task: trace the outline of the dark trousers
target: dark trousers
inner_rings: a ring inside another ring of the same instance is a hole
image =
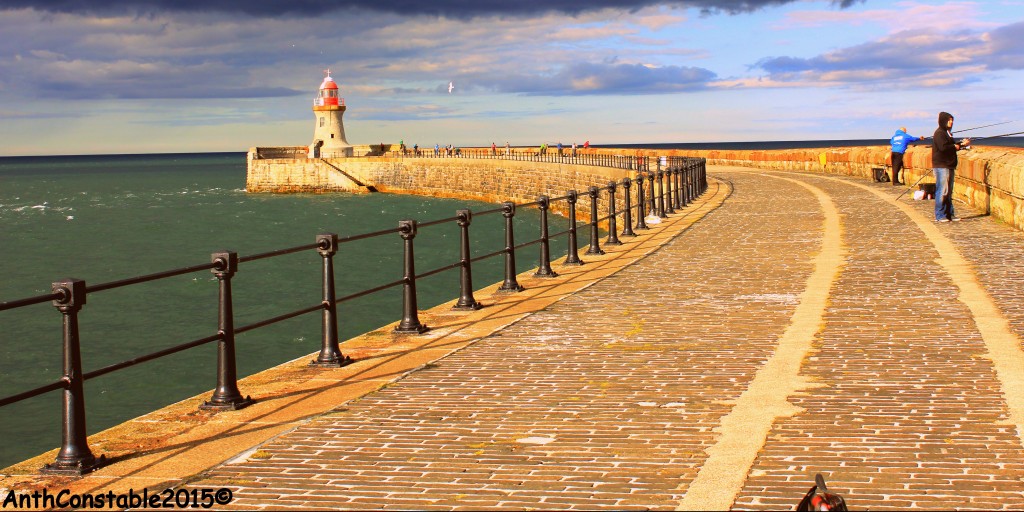
[[[891,152],[892,172],[891,181],[893,186],[902,185],[904,182],[899,179],[900,172],[903,168],[903,153]]]

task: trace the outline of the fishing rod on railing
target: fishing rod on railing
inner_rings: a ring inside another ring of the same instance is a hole
[[[960,143],[968,142],[968,145],[962,146],[962,150],[971,150],[970,142],[987,139],[991,139],[1024,134],[1024,130],[1019,132],[1015,132],[1003,134],[963,139]],[[924,174],[916,182],[901,193],[896,199],[897,201],[910,190],[921,182],[921,181],[930,174]]]
[[[960,143],[962,150],[968,150],[972,149],[971,143],[975,141],[981,140],[998,138],[1011,136],[1024,134],[1024,130],[1020,132],[1016,132],[997,135],[977,137],[973,137],[962,139]]]
[[[1024,130],[1019,132],[1016,132],[997,135],[978,137],[971,137],[970,140],[973,141],[988,139],[1005,137],[1024,134]]]
[[[954,131],[951,133],[960,133],[985,128],[1007,124],[1014,122],[1015,121],[1008,121],[1004,122],[997,123],[976,127]]]
[[[1016,121],[1004,121],[1006,122],[995,123],[981,126],[958,130],[953,131],[950,133],[961,133],[990,127],[1003,125],[1008,124],[1015,122]],[[927,139],[931,139],[931,136],[921,137],[921,140]],[[1014,134],[1000,135],[1003,136],[1015,135],[1023,132],[1019,132]],[[983,137],[986,138],[1001,137],[999,136],[994,136],[992,137]],[[976,140],[979,138],[972,138],[972,140]]]

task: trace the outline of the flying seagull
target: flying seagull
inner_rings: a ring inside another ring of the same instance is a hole
[[[451,94],[454,88],[453,82],[449,82],[448,87],[448,93]]]

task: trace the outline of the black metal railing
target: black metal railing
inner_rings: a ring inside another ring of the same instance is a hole
[[[217,342],[216,389],[199,408],[216,411],[238,410],[255,402],[250,396],[244,396],[237,385],[235,336],[239,334],[320,310],[322,326],[321,348],[311,367],[341,367],[353,362],[339,347],[337,305],[390,288],[402,287],[402,316],[395,333],[420,334],[430,329],[418,319],[416,280],[459,268],[460,297],[453,310],[475,310],[483,307],[473,296],[472,263],[504,255],[504,279],[499,292],[517,292],[525,289],[518,283],[515,250],[539,244],[539,264],[535,277],[552,278],[558,275],[551,267],[551,239],[568,235],[566,265],[584,265],[578,253],[576,204],[581,196],[574,189],[559,197],[541,196],[535,201],[523,204],[504,202],[500,207],[478,212],[459,209],[454,217],[420,223],[415,220],[400,220],[396,228],[343,237],[333,233],[317,234],[313,243],[245,256],[229,251],[212,252],[210,262],[94,285],[76,278],[52,282],[52,293],[0,303],[0,311],[49,302],[62,314],[63,370],[60,379],[32,389],[0,398],[0,408],[62,388],[62,444],[55,461],[41,469],[47,473],[82,475],[103,465],[106,458],[94,456],[87,443],[84,382],[96,377],[210,343]],[[218,324],[217,333],[86,372],[82,370],[78,314],[90,296],[99,292],[207,270],[211,271],[218,282]],[[631,161],[644,171],[621,181],[623,208],[617,210],[619,184],[614,181],[603,187],[591,186],[587,192],[590,210],[588,255],[605,253],[600,247],[598,226],[607,220],[609,228],[606,245],[621,245],[620,237],[635,237],[632,216],[637,216],[635,229],[648,229],[644,219],[647,213],[665,217],[689,204],[708,188],[704,158],[666,157],[656,160],[655,171],[641,158]],[[234,325],[232,279],[243,263],[313,250],[321,257],[322,302],[240,327]],[[403,242],[403,278],[337,298],[334,277],[334,257],[342,243],[398,234]],[[460,260],[419,274],[415,268],[414,243],[420,228],[455,222],[460,230]],[[505,247],[473,258],[469,228],[474,218],[500,213],[505,219]],[[512,222],[518,208],[538,207],[541,214],[539,238],[516,245]],[[547,213],[553,203],[566,201],[570,228],[551,235]],[[608,216],[598,217],[598,204],[601,193],[607,194]],[[622,215],[624,229],[618,234],[617,216]],[[634,183],[636,187],[635,206],[630,195]]]
[[[413,158],[453,158],[495,160],[502,160],[596,166],[629,170],[646,171],[654,157],[597,153],[592,150],[573,150],[566,148],[559,150],[552,148],[498,148],[494,151],[490,149],[472,148],[407,148],[385,151],[382,156]]]

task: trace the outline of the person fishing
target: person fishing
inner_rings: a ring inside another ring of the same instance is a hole
[[[970,150],[972,141],[987,140],[1013,136],[1018,136],[1024,134],[1024,132],[1013,132],[1001,134],[977,137],[965,139],[959,144],[959,149]],[[989,127],[1002,125],[1012,123],[1017,121],[1008,121],[954,131],[948,130],[944,130],[940,120],[939,130],[936,132],[942,131],[950,135],[949,141],[953,140],[951,135],[955,133],[961,133]],[[916,182],[901,193],[896,199],[898,201],[908,192],[918,185],[928,175],[924,173]],[[956,148],[954,147],[953,155],[955,160],[955,154]],[[926,140],[932,137],[925,137],[920,140]],[[950,116],[950,121],[952,121],[952,116],[946,113],[942,113]]]
[[[905,127],[900,127],[890,139],[891,149],[891,158],[892,172],[891,179],[893,187],[905,184],[905,181],[900,179],[900,173],[903,168],[903,157],[909,143],[917,141],[922,139],[922,137],[915,137],[908,134]]]
[[[954,122],[954,116],[946,112],[940,112],[938,116],[938,126],[933,136],[931,159],[936,181],[935,200],[935,222],[944,222],[957,221],[961,219],[955,216],[952,201],[952,193],[955,177],[955,169],[958,163],[957,151],[970,145],[971,140],[967,138],[959,143],[955,142],[952,135],[952,129]]]

